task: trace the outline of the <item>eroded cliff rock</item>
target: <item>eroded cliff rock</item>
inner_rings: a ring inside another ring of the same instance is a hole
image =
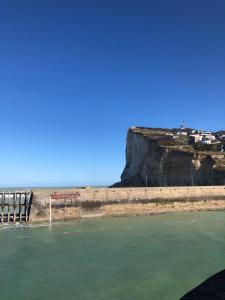
[[[183,137],[178,141],[174,142],[174,136],[166,129],[155,129],[135,127],[129,129],[127,136],[126,151],[126,165],[121,177],[121,182],[115,184],[114,187],[143,186],[172,186],[213,185],[225,185],[225,160],[224,153],[208,151],[197,151],[187,142],[181,140],[188,137]]]

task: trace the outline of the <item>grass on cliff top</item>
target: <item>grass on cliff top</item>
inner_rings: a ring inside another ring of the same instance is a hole
[[[198,143],[191,143],[191,140],[189,136],[181,136],[177,139],[173,139],[173,136],[167,135],[167,133],[174,133],[178,130],[176,129],[155,128],[137,127],[132,127],[134,128],[130,128],[130,131],[136,134],[138,134],[142,136],[147,138],[151,138],[154,140],[158,140],[160,146],[164,147],[168,147],[172,149],[177,149],[175,150],[191,153],[198,153],[204,155],[220,155],[222,159],[225,154],[225,153],[220,152],[221,146],[221,144],[212,144],[210,145]]]
[[[139,134],[147,137],[155,136],[159,136],[161,135],[165,136],[167,132],[171,131],[169,129],[155,128],[138,127],[135,127],[130,129],[133,133]]]

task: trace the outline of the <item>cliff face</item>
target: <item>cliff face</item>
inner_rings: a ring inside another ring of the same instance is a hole
[[[127,136],[126,153],[126,165],[121,177],[121,182],[115,184],[114,186],[126,187],[131,186],[172,186],[213,185],[225,185],[225,161],[224,154],[219,152],[212,153],[210,152],[192,151],[189,146],[165,146],[165,132],[161,135],[154,134],[147,134],[141,130],[130,129]]]

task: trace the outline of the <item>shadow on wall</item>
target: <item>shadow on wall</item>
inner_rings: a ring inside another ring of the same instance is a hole
[[[180,299],[181,300],[224,300],[225,298],[225,268],[224,270],[212,276],[205,281],[197,287],[195,288]]]

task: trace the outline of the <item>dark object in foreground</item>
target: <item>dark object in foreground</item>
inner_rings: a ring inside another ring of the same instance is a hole
[[[225,299],[225,269],[209,278],[197,287],[181,298],[180,300],[220,300]]]

